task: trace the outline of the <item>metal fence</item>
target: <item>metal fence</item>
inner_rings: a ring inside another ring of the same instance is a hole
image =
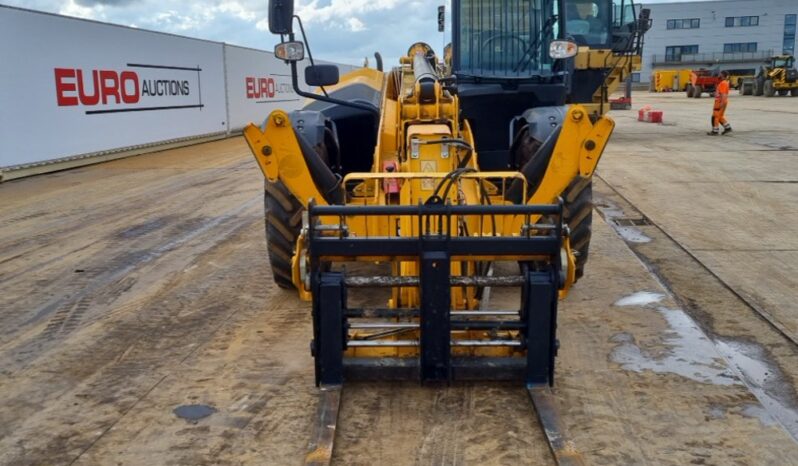
[[[729,53],[717,52],[690,54],[673,55],[657,54],[652,54],[652,65],[695,63],[712,64],[751,62],[762,62],[767,60],[774,54],[773,50],[764,50],[755,52],[741,52]]]

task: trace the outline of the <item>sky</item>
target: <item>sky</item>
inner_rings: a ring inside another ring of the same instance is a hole
[[[445,34],[437,32],[437,6],[446,3],[448,42],[450,0],[295,0],[295,11],[303,20],[313,55],[317,58],[356,65],[362,64],[365,56],[373,63],[373,53],[379,50],[387,66],[392,66],[415,41],[428,42],[440,55]],[[278,39],[268,31],[267,12],[268,0],[0,0],[0,3],[31,9],[222,42],[271,51]],[[689,0],[669,0],[676,2]]]

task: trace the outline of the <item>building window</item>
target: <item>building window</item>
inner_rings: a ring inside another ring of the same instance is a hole
[[[681,55],[698,54],[698,45],[681,45],[679,46],[667,46],[666,48],[665,57],[666,61],[672,62],[677,61],[681,61]]]
[[[783,43],[783,53],[793,55],[795,50],[796,26],[796,18],[798,15],[794,14],[786,14],[785,17],[784,36]]]
[[[695,29],[700,27],[700,18],[692,18],[690,19],[671,19],[667,20],[666,24],[666,28],[670,30],[673,29]]]
[[[739,27],[758,26],[759,22],[759,16],[743,16],[739,17],[725,17],[725,27]]]
[[[724,53],[754,52],[758,51],[757,50],[757,42],[751,42],[747,43],[728,43],[724,44]]]

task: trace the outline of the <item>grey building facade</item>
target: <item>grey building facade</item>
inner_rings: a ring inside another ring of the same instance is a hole
[[[661,69],[677,69],[716,68],[731,70],[755,70],[771,55],[785,53],[796,54],[796,19],[798,15],[798,0],[717,0],[676,3],[643,3],[644,7],[651,9],[652,26],[645,37],[642,68],[639,76],[633,76],[635,81],[649,82],[652,70]]]

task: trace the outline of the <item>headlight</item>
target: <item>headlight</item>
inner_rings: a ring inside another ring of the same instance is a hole
[[[551,42],[549,49],[549,54],[551,58],[556,59],[563,59],[572,57],[576,55],[578,50],[577,44],[571,41],[563,40],[555,40]]]
[[[292,42],[284,42],[275,46],[274,53],[277,58],[288,61],[301,61],[304,57],[304,46],[302,42],[296,41]]]

